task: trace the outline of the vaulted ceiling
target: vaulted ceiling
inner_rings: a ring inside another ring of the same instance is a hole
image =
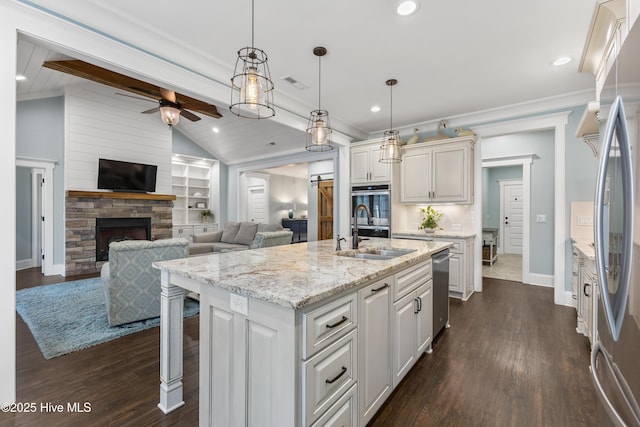
[[[390,92],[385,80],[395,77],[400,82],[393,88],[393,124],[395,128],[426,127],[422,125],[467,114],[583,91],[594,91],[594,76],[577,72],[595,1],[576,0],[502,1],[497,0],[452,2],[419,0],[420,8],[412,16],[403,17],[394,13],[398,1],[366,0],[307,2],[288,0],[256,0],[255,5],[255,46],[267,52],[275,87],[276,116],[280,113],[295,117],[299,123],[287,126],[272,120],[248,120],[235,117],[228,110],[229,98],[213,100],[224,117],[218,120],[206,118],[196,123],[181,121],[177,128],[222,160],[229,162],[303,149],[307,114],[318,106],[318,61],[311,51],[316,46],[325,46],[329,52],[322,60],[322,107],[328,109],[335,130],[355,140],[364,139],[388,128],[390,121]],[[251,44],[251,4],[250,0],[218,2],[184,0],[167,9],[154,0],[62,2],[52,0],[29,0],[29,5],[92,29],[210,79],[218,85],[228,87],[235,63],[237,50]],[[54,77],[38,68],[42,61],[66,57],[23,37],[19,44],[18,72],[28,73],[28,81],[18,83],[19,96],[24,99],[55,91],[78,80],[60,73]],[[551,60],[564,55],[573,59],[563,67],[550,66]],[[300,89],[282,79],[288,75],[306,88]],[[382,108],[377,114],[369,110],[374,104]],[[141,101],[141,111],[151,107]],[[220,133],[211,132],[215,125]]]

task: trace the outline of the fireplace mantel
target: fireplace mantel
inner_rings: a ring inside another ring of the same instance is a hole
[[[176,200],[176,196],[169,194],[160,194],[121,192],[100,191],[67,190],[67,197],[80,198],[105,198],[122,199],[145,200]]]

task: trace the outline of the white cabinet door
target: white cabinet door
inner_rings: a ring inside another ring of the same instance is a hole
[[[428,202],[431,185],[430,179],[431,173],[431,150],[425,150],[423,151],[413,151],[409,154],[404,155],[401,164],[401,202],[406,203],[411,203]]]
[[[459,292],[462,293],[464,289],[464,285],[463,281],[465,276],[465,272],[463,270],[463,262],[462,258],[460,254],[451,254],[451,257],[449,259],[449,291]]]
[[[439,147],[433,149],[433,184],[431,188],[432,192],[431,197],[432,201],[443,202],[466,201],[468,193],[469,162],[466,146],[458,146],[454,147]]]
[[[393,386],[395,388],[413,365],[415,361],[416,325],[417,302],[415,291],[400,299],[394,303],[394,325],[393,368]]]
[[[360,392],[360,425],[364,426],[376,412],[392,391],[392,375],[391,352],[392,347],[391,332],[391,301],[393,276],[374,283],[359,291],[359,329],[358,333],[359,343],[359,369],[358,384]]]
[[[391,177],[391,164],[386,163],[382,163],[379,161],[380,157],[380,145],[376,144],[374,147],[370,147],[369,156],[370,181],[377,182],[381,182],[390,181]]]
[[[416,336],[417,340],[416,347],[417,352],[416,359],[425,351],[430,348],[433,334],[433,305],[432,280],[430,280],[422,285],[416,290],[418,302],[418,312],[416,315],[416,327],[417,325]]]
[[[379,163],[380,151],[380,144],[377,142],[371,144],[355,147],[351,149],[351,182],[357,184],[379,182],[389,182],[391,179],[391,164]]]
[[[369,181],[369,147],[359,147],[351,149],[351,179],[352,183],[365,183]]]

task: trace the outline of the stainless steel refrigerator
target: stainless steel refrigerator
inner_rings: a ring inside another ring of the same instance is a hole
[[[640,408],[638,404],[640,397],[640,204],[640,197],[636,192],[640,186],[637,181],[640,175],[640,146],[637,135],[630,141],[622,97],[617,97],[613,103],[602,139],[602,147],[595,201],[595,242],[598,283],[597,335],[591,352],[591,371],[597,393],[610,420],[617,426],[640,426]]]

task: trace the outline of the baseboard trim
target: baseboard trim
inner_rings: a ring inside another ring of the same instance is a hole
[[[554,275],[545,275],[541,274],[529,273],[528,276],[527,284],[546,287],[554,287]]]
[[[563,297],[560,302],[559,300],[556,305],[561,305],[569,307],[576,308],[576,304],[577,302],[573,297],[573,295],[571,291],[566,291],[566,290],[562,293]]]
[[[65,276],[65,264],[54,264],[53,266],[53,270],[52,275],[60,275]]]
[[[16,263],[16,270],[21,270],[31,268],[36,266],[33,260],[34,259],[24,259],[22,260],[17,260]]]

